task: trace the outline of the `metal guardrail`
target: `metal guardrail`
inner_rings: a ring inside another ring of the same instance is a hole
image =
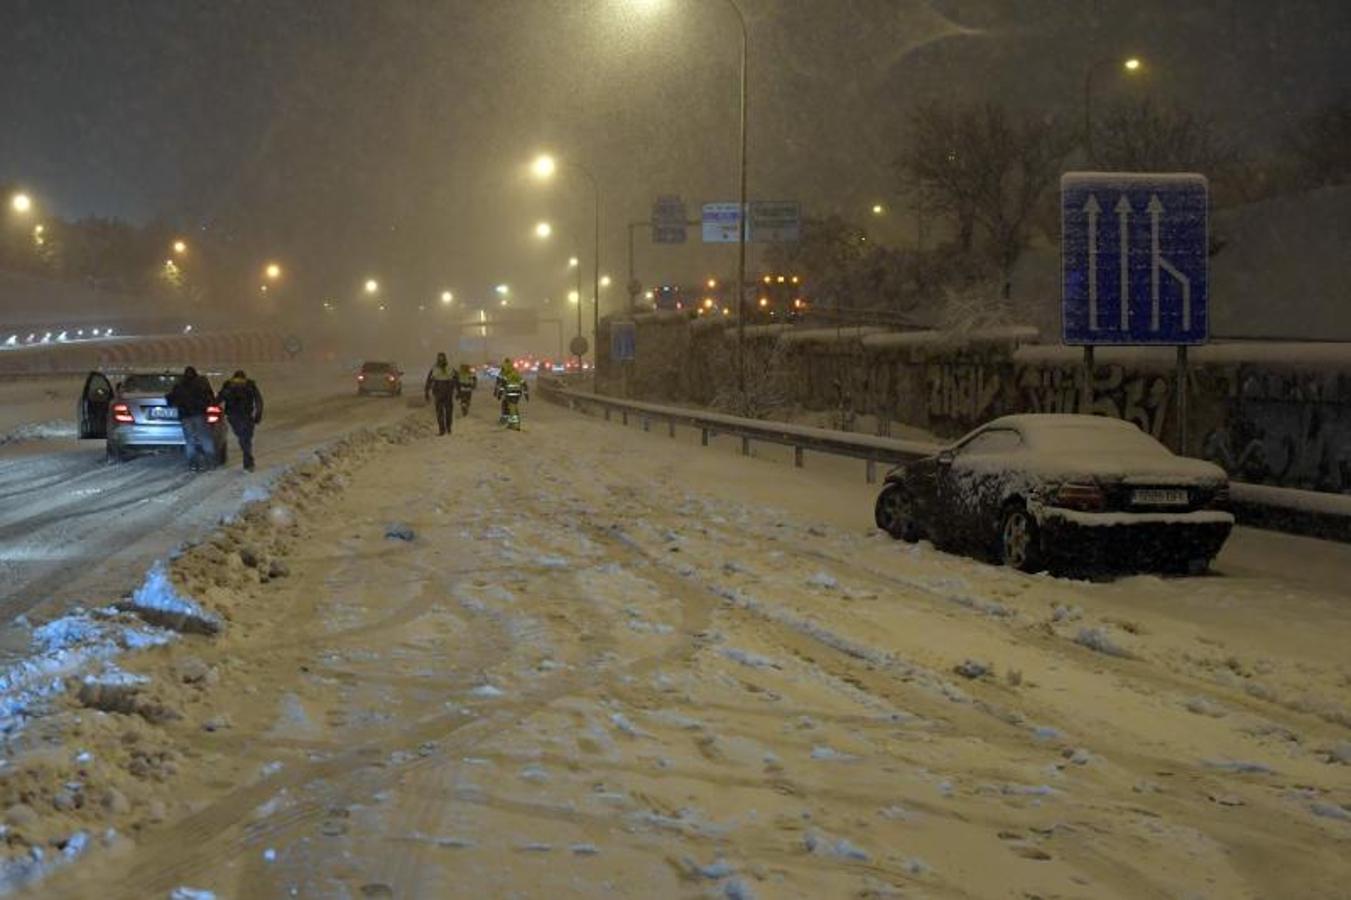
[[[602,409],[607,421],[617,412],[626,426],[630,416],[638,416],[647,431],[652,421],[665,422],[672,438],[678,426],[700,429],[704,447],[715,434],[740,437],[742,455],[749,455],[752,441],[793,447],[795,467],[803,467],[805,451],[864,459],[867,482],[875,484],[877,463],[895,465],[937,453],[942,445],[921,441],[901,440],[734,416],[610,397],[566,388],[555,380],[541,380],[536,389],[545,400],[575,407]],[[1232,509],[1240,523],[1259,528],[1351,543],[1351,497],[1340,495],[1233,482],[1231,486]]]
[[[575,406],[601,408],[608,422],[616,412],[626,426],[631,415],[638,416],[647,431],[653,421],[666,423],[670,437],[674,437],[676,427],[700,429],[702,446],[707,446],[712,436],[729,435],[740,438],[742,455],[749,455],[752,441],[793,447],[795,467],[804,467],[804,453],[809,451],[864,460],[867,483],[876,483],[876,464],[894,465],[937,453],[940,446],[926,442],[901,440],[763,420],[754,420],[716,413],[621,399],[568,389],[555,382],[542,380],[536,387],[543,399]]]

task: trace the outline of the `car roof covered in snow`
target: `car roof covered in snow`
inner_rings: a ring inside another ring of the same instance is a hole
[[[1030,434],[1044,429],[1066,427],[1099,428],[1111,433],[1118,433],[1123,430],[1139,431],[1138,426],[1124,420],[1103,416],[1067,413],[1033,413],[1008,415],[996,419],[986,424],[983,428],[996,427],[1014,428]]]

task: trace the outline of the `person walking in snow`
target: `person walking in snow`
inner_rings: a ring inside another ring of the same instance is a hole
[[[261,422],[263,411],[263,398],[255,382],[247,377],[243,370],[236,370],[232,377],[225,382],[218,395],[218,401],[223,407],[228,422],[239,443],[243,457],[243,468],[247,471],[254,470],[253,439],[255,427]]]
[[[193,366],[186,366],[182,376],[166,396],[166,403],[177,410],[184,437],[185,457],[190,471],[196,472],[205,470],[216,464],[215,450],[207,421],[207,410],[214,402],[215,398],[211,383],[205,376],[201,376]]]
[[[451,433],[453,422],[453,409],[459,382],[458,372],[451,367],[444,351],[437,354],[435,363],[429,372],[424,387],[424,400],[431,400],[434,396],[439,436]]]

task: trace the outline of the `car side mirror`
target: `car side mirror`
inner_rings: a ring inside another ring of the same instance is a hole
[[[954,450],[942,450],[937,457],[937,463],[941,466],[950,466],[954,461],[956,454]]]

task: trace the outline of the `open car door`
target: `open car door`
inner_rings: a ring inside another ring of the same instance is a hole
[[[113,387],[108,378],[100,372],[90,372],[83,387],[78,406],[78,415],[79,437],[83,439],[106,438],[108,414],[113,395]]]

